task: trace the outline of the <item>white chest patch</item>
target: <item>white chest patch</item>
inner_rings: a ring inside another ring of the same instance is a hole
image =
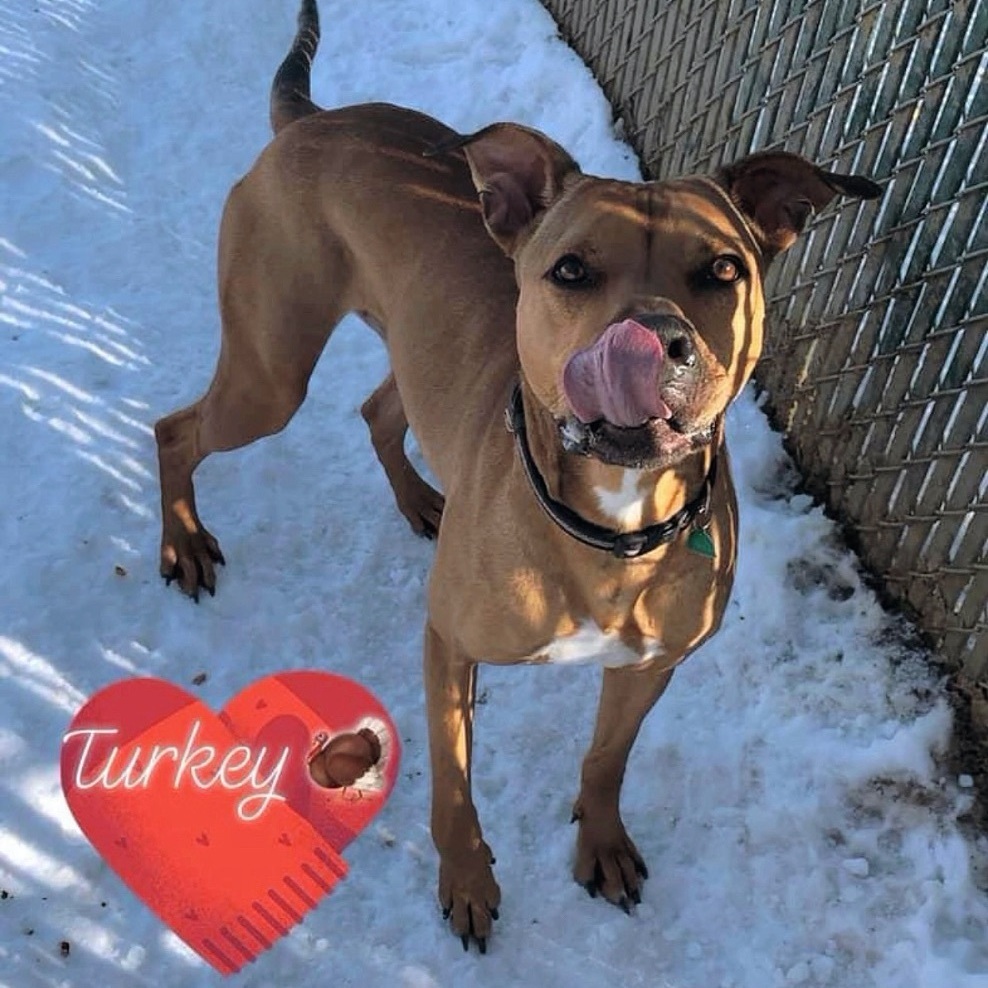
[[[617,632],[604,632],[592,621],[584,621],[573,634],[555,639],[537,653],[532,658],[555,664],[576,664],[595,663],[608,667],[619,667],[637,664],[663,655],[664,651],[658,639],[643,639],[641,654],[631,649],[621,640]]]
[[[613,491],[600,487],[593,488],[601,511],[609,517],[614,525],[620,529],[633,530],[642,527],[645,503],[639,484],[643,471],[628,468],[624,470],[620,490]]]

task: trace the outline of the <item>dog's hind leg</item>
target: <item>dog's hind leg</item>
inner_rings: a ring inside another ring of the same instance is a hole
[[[161,573],[169,583],[176,579],[183,592],[197,600],[200,589],[215,592],[215,564],[224,562],[218,543],[198,518],[192,476],[195,469],[209,453],[235,449],[284,429],[304,399],[312,371],[332,331],[346,310],[344,300],[324,287],[334,281],[341,287],[346,283],[343,258],[326,249],[317,264],[309,268],[278,241],[261,235],[254,204],[259,199],[245,194],[241,185],[232,193],[225,212],[220,239],[220,303],[222,323],[222,343],[215,374],[205,394],[198,401],[159,420],[155,425],[162,501]]]
[[[284,428],[305,398],[308,375],[300,365],[290,379],[281,376],[239,341],[242,334],[233,331],[225,333],[216,373],[205,395],[194,403],[159,420],[155,426],[158,453],[162,508],[161,572],[168,583],[175,579],[183,591],[198,601],[199,589],[215,592],[214,562],[225,563],[217,541],[199,520],[191,474],[209,453],[236,449]],[[311,372],[315,359],[306,370]]]
[[[361,413],[370,430],[372,443],[393,490],[398,507],[416,534],[431,538],[437,535],[444,504],[443,496],[422,479],[409,461],[404,450],[404,439],[408,429],[408,424],[394,375],[390,374],[362,405]]]

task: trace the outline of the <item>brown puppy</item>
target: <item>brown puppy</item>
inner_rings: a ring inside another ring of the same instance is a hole
[[[500,896],[471,796],[471,720],[477,662],[596,661],[606,666],[597,722],[576,801],[576,880],[625,908],[638,901],[645,865],[621,822],[619,796],[627,756],[644,717],[666,687],[676,665],[719,627],[734,574],[737,512],[722,429],[724,411],[746,382],[762,348],[764,268],[836,194],[873,198],[880,190],[866,179],[835,175],[785,152],[759,153],[708,176],[639,184],[585,176],[566,152],[539,132],[501,123],[464,138],[422,114],[382,104],[322,112],[309,100],[309,68],[318,37],[315,3],[304,0],[294,46],[275,78],[272,96],[273,141],[228,198],[218,243],[223,345],[214,379],[203,398],[157,423],[163,517],[162,574],[192,596],[215,589],[214,565],[223,555],[195,512],[192,472],[208,453],[235,448],[284,428],[304,398],[309,376],[334,326],[346,312],[359,312],[385,339],[393,372],[363,406],[373,443],[404,514],[416,532],[439,535],[425,631],[425,673],[433,783],[432,830],[440,860],[439,897],[456,933],[485,947]],[[445,500],[412,469],[402,447],[409,424],[444,490]]]

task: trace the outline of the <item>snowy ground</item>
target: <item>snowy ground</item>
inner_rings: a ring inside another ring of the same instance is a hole
[[[941,688],[899,640],[822,513],[794,491],[793,470],[749,395],[732,412],[729,427],[742,504],[741,561],[736,593],[721,634],[684,666],[639,739],[626,782],[625,817],[653,873],[634,918],[590,898],[569,879],[571,801],[594,710],[597,673],[587,669],[484,670],[478,720],[476,791],[505,897],[490,956],[465,955],[440,921],[434,902],[435,857],[428,834],[425,729],[418,676],[424,581],[433,549],[407,532],[372,454],[356,409],[384,372],[384,353],[356,322],[335,335],[304,407],[285,435],[208,462],[199,473],[199,506],[228,556],[218,595],[197,608],[157,578],[158,511],[151,422],[196,395],[210,378],[218,337],[214,300],[214,238],[224,194],[267,140],[267,86],[293,32],[296,0],[184,3],[143,0],[0,0],[0,539],[7,562],[0,604],[0,922],[0,985],[208,987],[222,980],[160,925],[103,864],[78,831],[60,795],[57,767],[61,735],[76,708],[99,687],[131,673],[163,676],[185,686],[206,671],[199,694],[216,709],[250,680],[285,667],[330,668],[361,680],[386,702],[405,740],[402,778],[383,814],[348,851],[350,877],[287,938],[231,982],[248,986],[659,986],[663,988],[772,988],[787,985],[900,988],[988,987],[988,906],[970,878],[971,846],[955,825],[968,797],[935,763],[951,727]],[[324,37],[314,90],[325,106],[380,97],[425,108],[463,130],[508,117],[548,130],[591,170],[628,177],[636,166],[613,139],[605,99],[534,0],[323,0]]]

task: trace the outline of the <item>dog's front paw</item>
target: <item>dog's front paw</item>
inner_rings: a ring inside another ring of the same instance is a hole
[[[160,572],[167,585],[176,580],[182,591],[198,603],[200,589],[204,589],[214,596],[216,583],[214,563],[225,564],[225,560],[216,540],[201,524],[197,524],[193,531],[180,530],[172,532],[165,532],[162,539]]]
[[[628,835],[617,813],[603,812],[594,814],[578,803],[573,812],[573,820],[579,823],[575,864],[573,870],[574,878],[593,897],[600,895],[630,914],[632,904],[641,903],[641,881],[648,878],[648,870],[634,843]]]
[[[488,847],[482,841],[477,849],[462,857],[441,859],[439,874],[439,898],[444,918],[449,920],[454,933],[460,937],[464,950],[468,950],[471,939],[476,940],[480,954],[486,953],[487,941],[491,933],[493,921],[497,919],[501,893],[492,871],[493,858]]]

